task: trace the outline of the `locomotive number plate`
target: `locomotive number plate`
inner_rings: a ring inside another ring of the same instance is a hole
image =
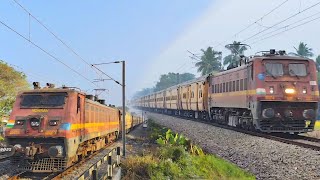
[[[9,133],[9,134],[14,135],[20,134],[20,129],[11,129]]]
[[[47,113],[48,111],[48,109],[32,109],[32,112],[39,113]]]

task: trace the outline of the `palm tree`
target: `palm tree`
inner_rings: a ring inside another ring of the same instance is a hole
[[[244,51],[247,50],[247,47],[241,44],[240,42],[234,41],[233,43],[225,46],[225,48],[226,48],[231,51],[231,54],[225,57],[223,63],[224,67],[226,65],[233,65],[233,64],[237,65],[240,59],[240,55],[243,55]]]
[[[212,47],[208,47],[207,50],[205,50],[201,49],[201,50],[203,54],[200,59],[201,60],[194,65],[199,68],[196,70],[203,75],[204,75],[208,74],[214,71],[219,71],[221,70],[221,66],[222,52],[219,52],[212,49]]]
[[[312,51],[312,48],[307,47],[307,44],[303,43],[304,42],[300,42],[298,48],[294,47],[296,51],[295,53],[289,53],[294,55],[306,58],[312,57],[314,55]]]

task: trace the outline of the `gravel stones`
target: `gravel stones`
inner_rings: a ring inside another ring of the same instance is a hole
[[[254,174],[259,179],[279,179],[283,180],[302,179],[320,179],[320,152],[296,146],[258,137],[253,136],[213,126],[206,124],[164,115],[160,114],[148,113],[149,118],[154,120],[157,123],[172,129],[174,131],[185,135],[195,143],[199,145],[207,152],[219,156],[236,164],[240,167]]]

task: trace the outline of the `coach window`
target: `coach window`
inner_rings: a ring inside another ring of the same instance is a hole
[[[236,91],[239,91],[239,80],[237,80],[236,83]]]
[[[222,85],[224,84],[220,83],[220,93],[222,93]]]
[[[229,87],[228,92],[231,92],[232,90],[232,85],[231,80],[229,83],[228,81],[228,85]]]
[[[240,91],[243,91],[243,79],[241,79],[240,82]]]
[[[225,83],[223,83],[223,92],[226,92],[225,87]]]
[[[226,82],[226,92],[229,92],[229,84],[230,83]]]
[[[236,88],[235,85],[235,81],[233,81],[232,85],[233,83],[232,91],[234,92]]]
[[[247,90],[247,78],[245,78],[244,81],[244,90]]]

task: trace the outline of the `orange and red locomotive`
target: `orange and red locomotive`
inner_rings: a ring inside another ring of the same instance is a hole
[[[116,139],[121,131],[120,111],[116,108],[105,105],[103,100],[97,100],[94,96],[86,94],[73,88],[55,88],[49,84],[47,88],[39,88],[38,84],[34,83],[36,88],[33,90],[24,91],[18,94],[6,130],[6,138],[9,145],[13,146],[15,150],[14,154],[11,158],[11,162],[18,164],[20,169],[36,172],[45,172],[60,171],[65,169],[90,153],[98,150]],[[127,128],[131,128],[136,125],[131,122]],[[134,121],[134,123],[141,123],[141,121]]]

